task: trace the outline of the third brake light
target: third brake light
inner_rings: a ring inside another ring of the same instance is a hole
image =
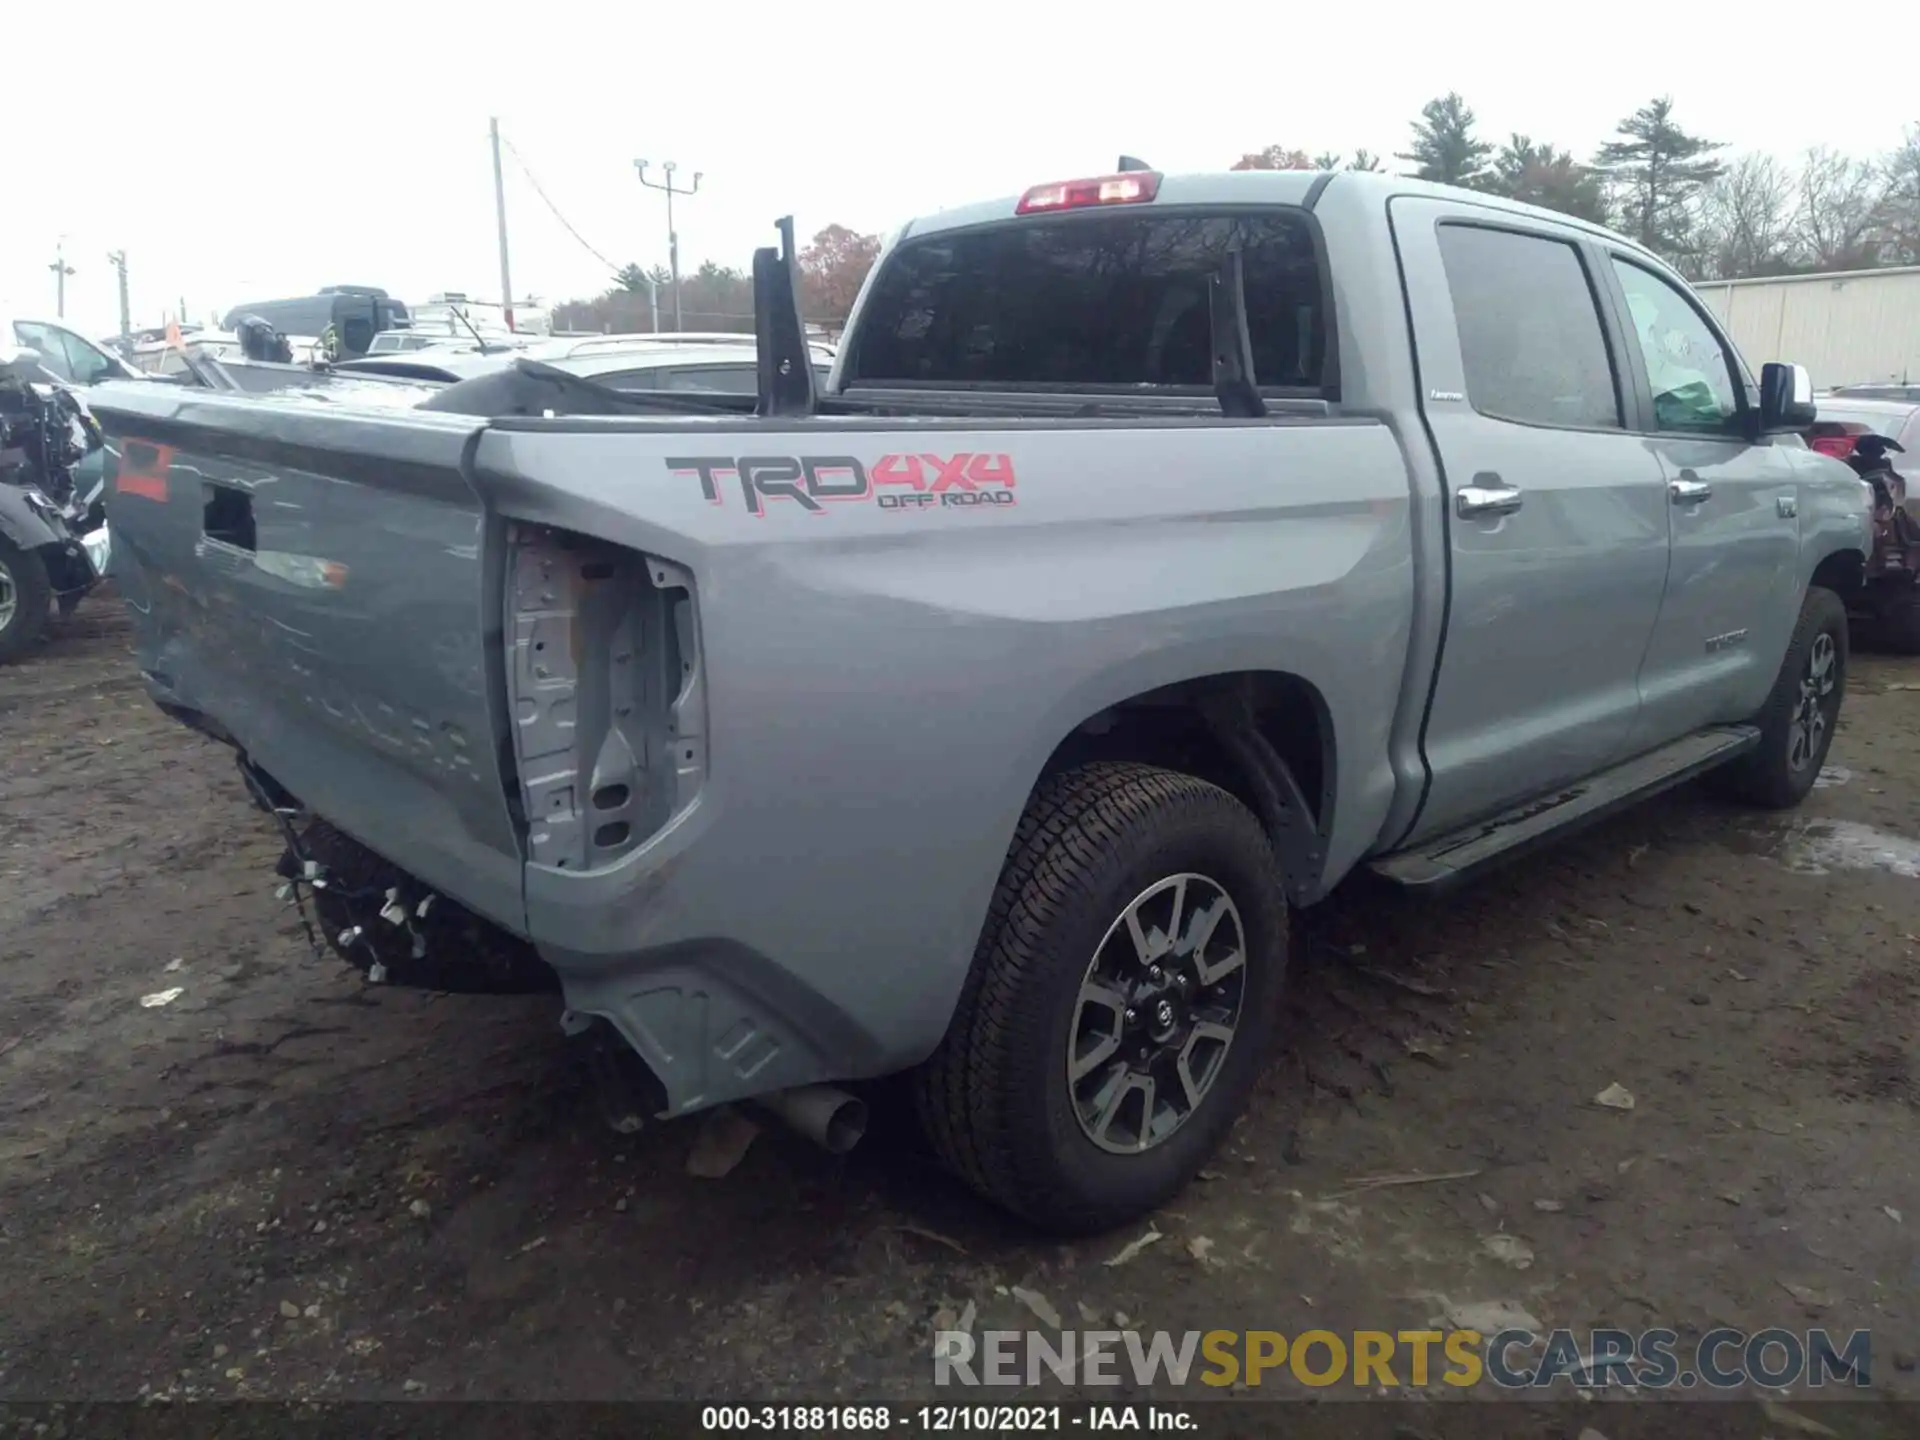
[[[1016,214],[1021,215],[1108,205],[1150,202],[1155,198],[1162,176],[1156,171],[1134,171],[1106,176],[1038,185],[1027,190],[1016,207]]]

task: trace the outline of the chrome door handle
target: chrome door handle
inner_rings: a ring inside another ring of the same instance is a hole
[[[1669,487],[1672,503],[1679,505],[1696,505],[1711,498],[1712,488],[1710,484],[1696,480],[1672,480]]]
[[[1516,488],[1504,486],[1485,487],[1470,484],[1458,490],[1456,506],[1458,515],[1463,518],[1505,515],[1518,510],[1523,502],[1522,492]]]

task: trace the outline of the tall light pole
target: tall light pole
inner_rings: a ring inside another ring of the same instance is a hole
[[[695,172],[692,185],[685,189],[675,189],[674,177],[678,166],[672,161],[663,163],[664,182],[649,181],[647,177],[648,161],[638,159],[634,162],[641,185],[662,191],[666,196],[669,237],[669,264],[672,287],[675,332],[683,330],[680,279],[678,260],[677,233],[674,226],[673,203],[675,195],[691,196],[697,192],[702,176],[702,172]]]
[[[56,260],[47,267],[56,275],[56,308],[57,318],[64,318],[65,281],[67,277],[77,272],[64,262],[63,239],[56,242]]]
[[[120,336],[123,347],[131,347],[130,308],[126,253],[122,250],[109,253],[107,258],[117,271],[120,325]]]
[[[498,120],[494,118],[489,121],[496,202],[499,256],[503,310],[506,326],[510,332],[514,330],[513,303],[508,260],[508,240]]]

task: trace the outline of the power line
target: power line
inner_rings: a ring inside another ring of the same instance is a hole
[[[543,202],[566,231],[617,278],[623,270],[589,243],[567,219],[543,189],[528,164],[509,138],[502,136],[502,142],[511,153],[537,195]]]

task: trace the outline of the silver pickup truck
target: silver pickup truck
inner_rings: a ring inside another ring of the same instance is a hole
[[[838,1144],[858,1127],[832,1084],[907,1072],[935,1148],[977,1191],[1045,1228],[1104,1228],[1165,1202],[1222,1139],[1265,1061],[1288,956],[1289,918],[1364,865],[1389,882],[1436,890],[1552,834],[1700,773],[1758,806],[1791,807],[1807,793],[1829,747],[1847,676],[1846,591],[1859,584],[1869,535],[1867,487],[1797,438],[1813,417],[1806,372],[1768,364],[1757,380],[1680,277],[1627,240],[1566,217],[1386,175],[1257,173],[1175,177],[1138,167],[914,221],[890,241],[859,299],[830,380],[815,380],[792,297],[792,243],[756,255],[758,396],[623,395],[527,362],[400,410],[109,385],[94,404],[123,450],[110,513],[150,693],[172,714],[237,748],[249,790],[286,833],[285,876],[314,899],[332,942],[377,978],[483,985],[525,961],[559,978],[567,1024],[644,1063],[650,1115],[763,1099]]]

